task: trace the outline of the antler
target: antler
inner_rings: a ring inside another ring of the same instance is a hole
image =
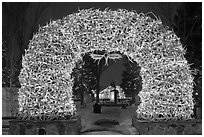
[[[123,57],[119,54],[115,53],[110,54],[106,53],[102,55],[92,53],[92,54],[89,55],[96,61],[96,60],[100,60],[98,62],[99,65],[101,59],[104,57],[105,59],[105,65],[108,65],[108,59],[113,59],[115,62],[116,59],[120,59]]]

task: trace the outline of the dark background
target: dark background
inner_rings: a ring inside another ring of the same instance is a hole
[[[138,13],[143,12],[143,13],[152,12],[157,16],[161,18],[163,24],[168,25],[170,29],[174,29],[175,33],[181,38],[181,41],[187,51],[186,57],[189,63],[194,64],[191,65],[192,69],[196,68],[199,72],[195,75],[196,79],[201,78],[202,62],[201,40],[202,34],[201,30],[202,10],[202,3],[158,2],[110,2],[112,3],[104,2],[85,2],[81,3],[77,2],[76,3],[70,2],[34,3],[19,3],[3,2],[2,5],[2,57],[3,61],[2,65],[3,73],[2,75],[3,79],[3,86],[10,87],[20,86],[18,81],[18,77],[21,67],[22,54],[24,56],[24,50],[28,48],[28,44],[33,35],[37,32],[39,25],[42,26],[51,21],[49,20],[55,20],[78,11],[79,9],[96,8],[103,10],[107,8],[114,10],[116,10],[119,8],[123,8],[129,10],[134,10],[138,12]],[[100,86],[109,86],[111,81],[115,81],[116,85],[119,85],[121,81],[121,73],[124,69],[123,62],[124,59],[118,61],[112,65],[102,74],[101,79]]]

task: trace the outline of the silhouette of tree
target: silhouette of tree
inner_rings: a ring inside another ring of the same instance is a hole
[[[83,60],[77,63],[75,68],[73,69],[72,76],[74,79],[73,92],[75,96],[80,95],[81,101],[81,105],[85,104],[84,103],[84,96],[85,92],[89,94],[93,94],[92,91],[93,90],[95,90],[97,85],[96,77],[97,69],[97,65],[91,57],[87,54],[83,56]]]
[[[202,3],[196,2],[192,2],[194,3],[182,3],[180,7],[179,7],[177,11],[177,15],[174,18],[174,25],[173,27],[175,32],[180,38],[181,42],[185,47],[187,50],[186,56],[185,56],[190,64],[193,63],[192,67],[194,68],[198,68],[201,66],[202,58],[201,41],[202,43],[202,27],[201,29],[202,21]]]
[[[24,51],[27,47],[29,41],[32,37],[33,33],[37,30],[39,22],[44,11],[48,5],[47,3],[42,3],[14,2],[3,2],[2,5],[2,39],[4,44],[2,45],[4,52],[4,54],[2,58],[3,62],[2,66],[3,66],[3,86],[9,86],[11,87],[16,86],[20,86],[18,79],[18,77],[21,67],[22,56],[24,53]]]
[[[122,83],[120,85],[123,89],[126,95],[127,96],[131,96],[132,98],[132,103],[135,103],[135,95],[138,94],[142,87],[142,83],[141,83],[142,81],[140,80],[142,80],[139,74],[140,72],[140,68],[136,62],[131,63],[131,62],[127,61],[129,62],[124,63],[124,65],[126,69],[126,70],[122,72]]]
[[[202,58],[202,3],[200,2],[189,2],[187,3],[182,3],[180,7],[179,7],[177,11],[177,15],[174,18],[174,25],[173,27],[175,32],[180,38],[181,42],[185,47],[187,51],[185,56],[187,60],[191,64],[192,69],[197,69],[197,73],[193,76],[195,76],[194,81],[195,83],[193,95],[196,105],[195,103],[196,109],[197,106],[202,107]]]

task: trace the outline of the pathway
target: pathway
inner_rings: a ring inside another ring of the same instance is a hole
[[[93,113],[93,105],[94,104],[91,103],[87,104],[86,108],[81,108],[77,106],[77,115],[81,116],[81,123],[82,127],[81,132],[84,134],[102,134],[100,135],[107,134],[122,134],[127,135],[138,134],[135,128],[133,127],[132,126],[132,115],[135,114],[137,107],[133,105],[134,106],[128,106],[127,109],[123,109],[120,107],[108,107],[102,106],[102,112],[99,114]],[[105,126],[96,125],[94,124],[97,120],[101,120],[99,119],[106,119],[115,120],[119,122],[119,125]]]
[[[92,131],[94,132],[89,132],[82,134],[85,135],[123,135],[121,134],[116,132],[110,131]]]

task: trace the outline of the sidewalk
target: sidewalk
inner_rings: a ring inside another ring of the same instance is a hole
[[[77,115],[81,116],[81,120],[82,128],[81,132],[86,134],[89,132],[95,132],[96,134],[100,134],[100,131],[102,135],[106,133],[108,134],[110,133],[130,135],[134,134],[138,134],[135,128],[133,127],[132,126],[132,116],[135,112],[137,108],[137,106],[131,105],[133,106],[129,106],[125,109],[120,108],[122,107],[114,106],[102,106],[101,113],[99,114],[93,113],[93,105],[92,103],[88,103],[85,108],[83,108],[77,107]],[[118,124],[120,125],[106,126],[101,126],[93,124],[98,120],[101,120],[99,119],[106,119],[115,120],[120,123]],[[95,133],[91,133],[89,134],[93,134]]]

